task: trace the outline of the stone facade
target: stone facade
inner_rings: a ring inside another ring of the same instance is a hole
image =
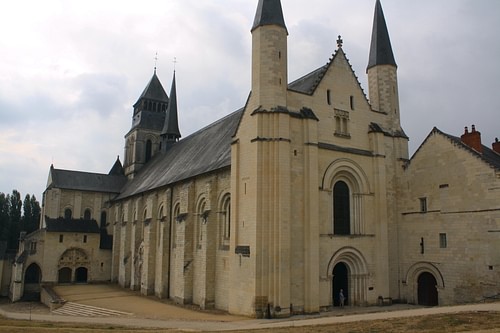
[[[347,58],[340,37],[337,48],[326,65],[289,84],[287,77],[287,32],[279,0],[260,0],[252,32],[252,91],[244,108],[179,141],[175,88],[168,99],[155,74],[134,108],[133,127],[126,136],[124,169],[117,161],[109,175],[69,174],[78,179],[89,179],[92,188],[74,185],[49,186],[44,196],[44,214],[53,219],[65,216],[68,209],[78,218],[99,220],[100,233],[113,236],[112,250],[102,250],[98,234],[88,234],[84,245],[81,232],[63,234],[64,243],[59,242],[61,233],[49,233],[50,226],[42,223],[40,231],[25,238],[41,244],[36,253],[23,258],[20,251],[13,275],[15,295],[23,295],[17,284],[26,286],[26,266],[35,261],[41,270],[41,282],[58,282],[65,251],[81,249],[89,261],[71,265],[71,281],[77,280],[76,269],[86,267],[89,281],[108,280],[146,295],[168,298],[182,304],[195,304],[203,308],[217,308],[236,314],[259,317],[314,313],[337,305],[339,292],[342,288],[348,305],[365,306],[393,300],[427,305],[448,304],[474,301],[500,293],[499,277],[500,223],[500,154],[486,147],[471,149],[467,138],[463,141],[434,130],[410,160],[408,150],[408,139],[400,125],[397,71],[380,2],[376,3],[374,31],[368,70],[369,98],[363,90]],[[165,119],[165,126],[146,119]]]
[[[498,294],[500,285],[500,208],[500,172],[484,161],[478,153],[467,145],[434,129],[416,153],[405,171],[404,181],[408,187],[407,191],[402,192],[401,205],[402,218],[399,227],[399,235],[398,239],[400,259],[401,291],[402,298],[410,302],[419,303],[418,278],[422,272],[430,272],[436,280],[439,304],[452,304],[478,301]]]

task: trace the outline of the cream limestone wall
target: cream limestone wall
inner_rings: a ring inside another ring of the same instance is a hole
[[[42,227],[45,227],[44,216],[48,216],[50,218],[64,217],[65,209],[69,208],[72,212],[72,218],[76,219],[83,218],[85,210],[88,209],[91,211],[91,219],[95,219],[100,227],[101,212],[105,212],[108,219],[112,216],[108,210],[109,201],[114,197],[114,194],[98,192],[71,190],[55,188],[49,188],[44,193],[44,203],[41,216],[42,221],[41,223]],[[110,222],[107,227],[107,233],[113,235],[113,227]]]
[[[469,151],[452,143],[449,138],[434,130],[416,153],[405,173],[405,185],[408,189],[401,199],[402,220],[399,233],[399,247],[401,254],[400,276],[403,296],[409,302],[418,304],[418,277],[423,272],[431,273],[437,279],[438,299],[440,305],[478,301],[485,297],[500,294],[500,232],[500,178],[493,168]],[[427,211],[421,211],[420,198],[426,198]],[[446,235],[446,247],[440,243],[440,234]],[[421,245],[423,239],[423,250]]]
[[[143,295],[154,294],[159,297],[169,297],[180,303],[193,303],[207,309],[219,304],[218,308],[227,308],[229,289],[228,284],[221,284],[227,277],[229,248],[223,248],[219,236],[222,210],[220,206],[223,196],[230,193],[230,173],[227,169],[211,175],[201,176],[195,179],[166,188],[161,188],[144,196],[133,197],[114,204],[115,216],[122,216],[123,222],[115,225],[115,229],[120,229],[120,256],[118,268],[118,283],[126,288],[129,280],[130,287],[139,289]],[[128,265],[127,253],[134,258],[132,263]],[[128,215],[134,222],[128,222]],[[139,216],[134,212],[143,212]],[[216,276],[222,277],[219,281]]]

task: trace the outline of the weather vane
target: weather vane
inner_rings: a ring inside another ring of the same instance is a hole
[[[176,66],[177,60],[175,56],[173,59],[174,69],[174,73],[176,69]]]
[[[155,73],[157,68],[158,52],[155,53],[155,59],[154,57],[155,60],[155,64],[154,69]]]

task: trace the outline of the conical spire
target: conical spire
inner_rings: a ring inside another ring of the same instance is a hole
[[[379,65],[392,65],[397,67],[393,53],[386,23],[380,0],[377,0],[376,2],[373,25],[371,45],[368,65],[367,69]]]
[[[252,29],[252,31],[260,26],[269,25],[277,25],[283,27],[287,30],[282,10],[281,1],[279,0],[259,0],[257,10]]]
[[[108,175],[121,176],[125,175],[124,174],[124,170],[121,162],[118,156],[116,161],[109,172]]]
[[[176,142],[181,136],[179,129],[178,122],[177,98],[176,95],[176,83],[175,72],[174,72],[170,94],[170,98],[166,113],[165,121],[163,129],[161,134],[167,142]]]

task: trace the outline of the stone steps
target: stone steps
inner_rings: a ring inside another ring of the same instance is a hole
[[[61,315],[72,316],[95,317],[125,316],[129,316],[133,314],[129,313],[113,310],[92,306],[70,302],[66,302],[63,306],[57,309],[52,311],[52,314]]]

